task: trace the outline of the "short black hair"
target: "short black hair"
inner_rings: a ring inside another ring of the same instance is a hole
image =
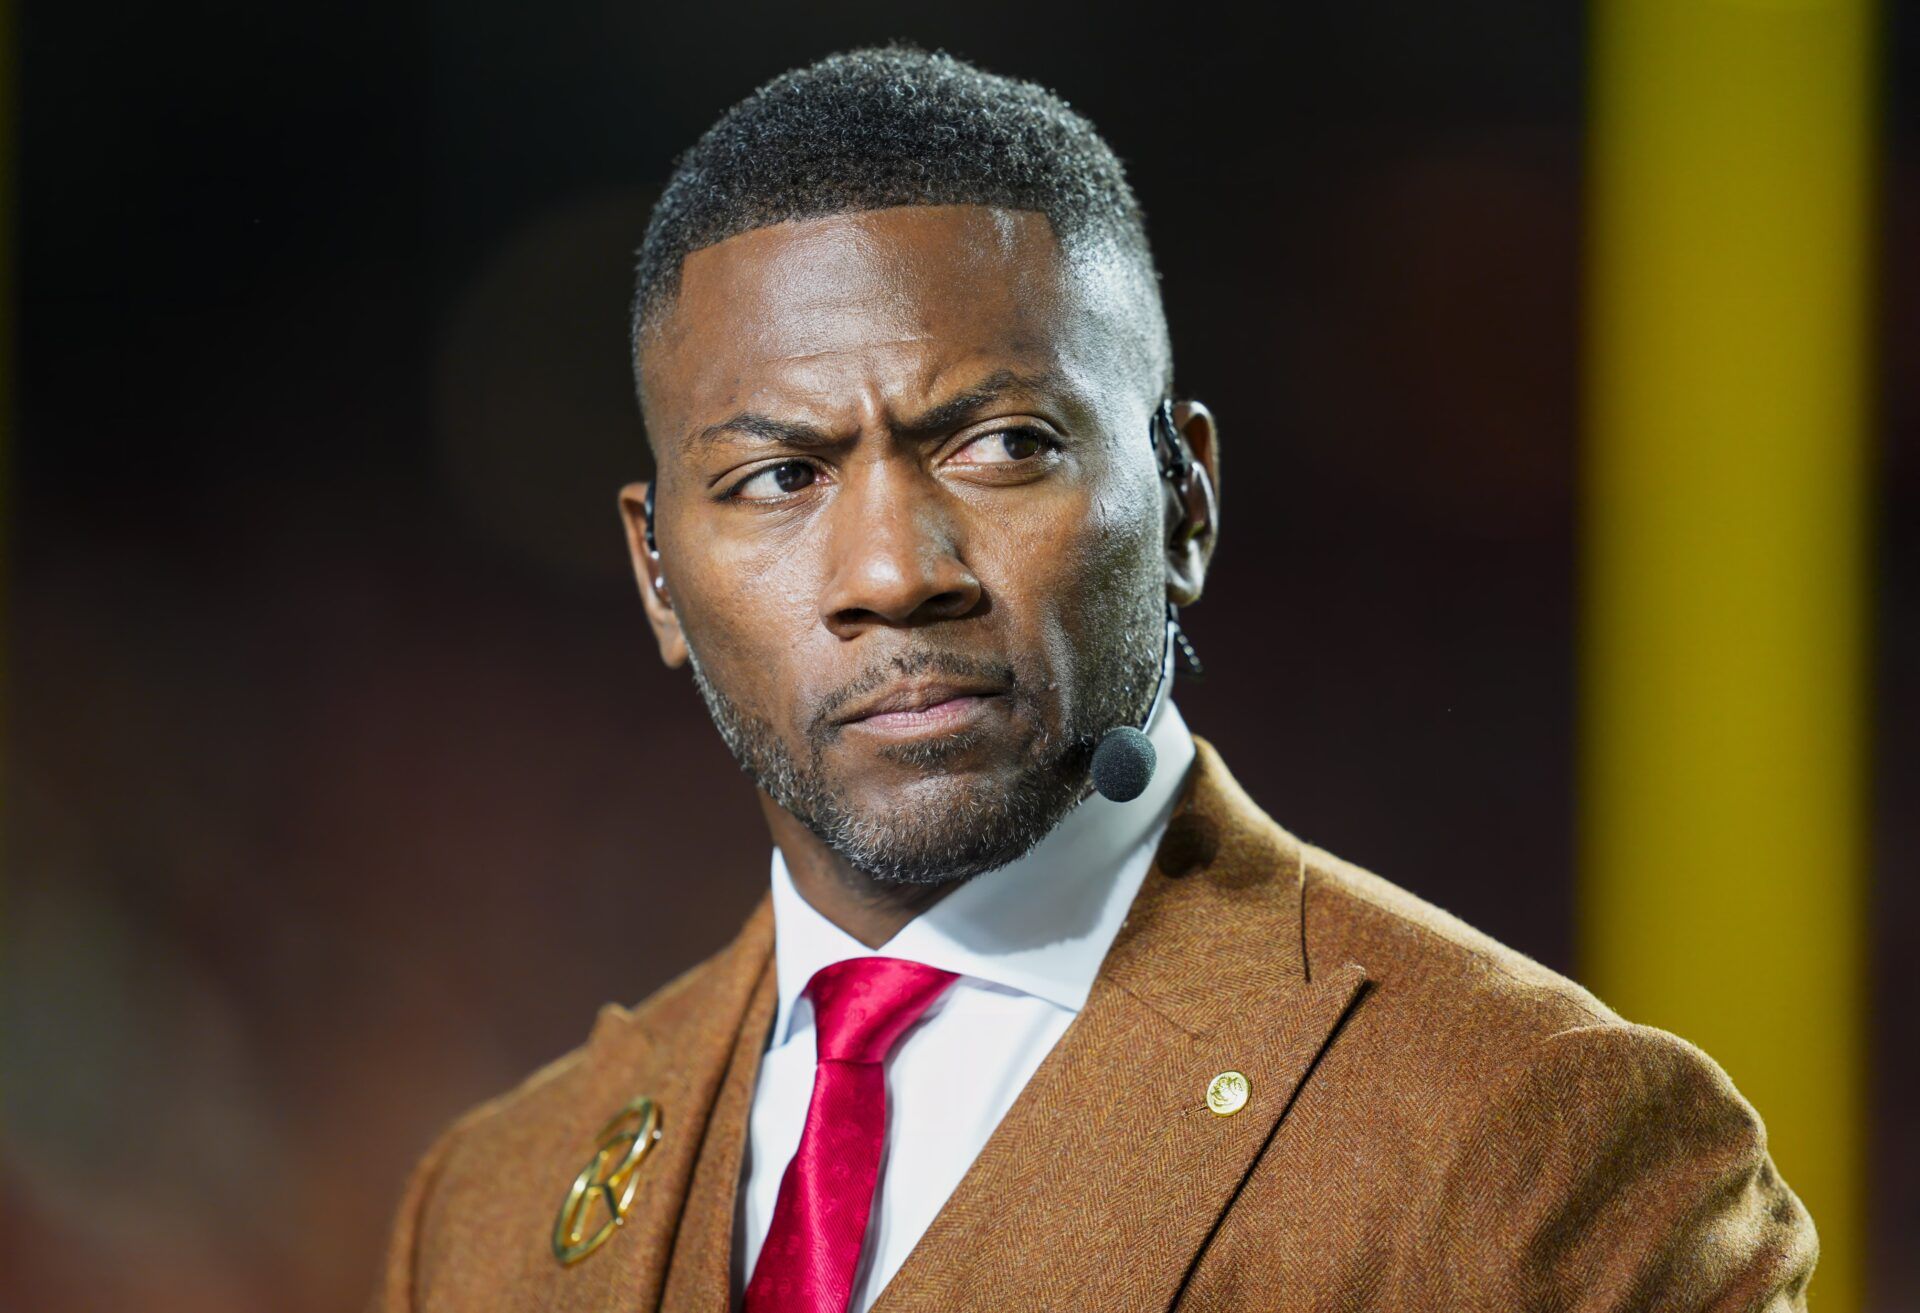
[[[691,253],[747,231],[788,221],[908,205],[976,204],[1044,213],[1067,252],[1106,247],[1121,254],[1144,293],[1145,330],[1161,374],[1171,373],[1165,326],[1143,215],[1116,155],[1088,120],[1040,85],[991,74],[945,53],[892,45],[842,52],[776,77],[731,108],[679,160],[651,216],[638,256],[630,329],[636,361],[643,331],[676,294],[683,261]]]

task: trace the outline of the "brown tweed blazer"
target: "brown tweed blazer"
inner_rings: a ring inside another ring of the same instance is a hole
[[[1587,992],[1388,883],[1295,840],[1255,807],[1204,742],[1183,800],[1087,1002],[877,1303],[874,1310],[1741,1310],[1802,1308],[1817,1246],[1809,1217],[1771,1165],[1760,1120],[1709,1057],[1672,1035],[1624,1022]],[[764,900],[732,945],[632,1010],[607,1006],[584,1047],[457,1123],[424,1158],[405,1192],[375,1310],[449,1312],[727,1309],[736,1197],[751,1090],[775,1005],[770,912]],[[658,1099],[665,1119],[626,1222],[599,1251],[563,1268],[548,1247],[560,1201],[608,1117],[640,1092]],[[1211,1077],[1228,1069],[1246,1074],[1251,1097],[1237,1114],[1214,1115],[1204,1101]]]

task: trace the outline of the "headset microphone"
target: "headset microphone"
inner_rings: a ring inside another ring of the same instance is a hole
[[[1095,789],[1105,798],[1118,803],[1128,802],[1140,796],[1151,781],[1157,762],[1156,750],[1147,734],[1133,726],[1119,726],[1105,732],[1096,747],[1092,763],[1092,778]]]

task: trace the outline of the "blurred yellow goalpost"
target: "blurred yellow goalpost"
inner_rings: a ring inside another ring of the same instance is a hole
[[[1766,1118],[1776,1164],[1812,1211],[1823,1242],[1812,1306],[1845,1313],[1864,1304],[1868,494],[1875,15],[1868,0],[1597,0],[1592,10],[1582,589],[1579,938],[1584,979],[1626,1016],[1677,1031],[1715,1056]]]

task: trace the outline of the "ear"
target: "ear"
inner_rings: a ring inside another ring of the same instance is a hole
[[[1167,561],[1167,595],[1173,603],[1183,606],[1198,601],[1217,538],[1219,461],[1217,428],[1211,412],[1198,401],[1180,401],[1174,406],[1174,425],[1190,456],[1185,473],[1166,483]]]
[[[620,508],[628,539],[630,554],[645,613],[654,633],[662,660],[670,668],[678,668],[688,660],[688,648],[669,594],[655,536],[655,546],[649,546],[648,516],[646,501],[649,482],[635,482],[622,488],[619,496]]]

